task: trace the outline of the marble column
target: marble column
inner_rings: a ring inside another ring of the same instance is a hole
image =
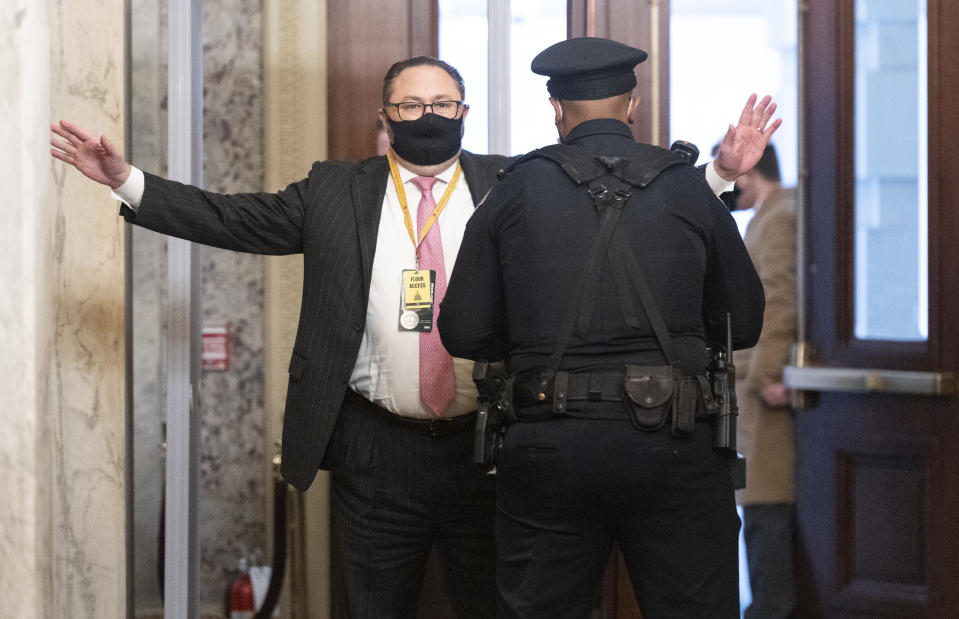
[[[0,179],[8,198],[0,233],[0,279],[4,294],[0,295],[0,381],[0,473],[0,554],[0,591],[18,593],[10,610],[15,616],[29,618],[49,615],[51,548],[51,518],[41,507],[49,504],[50,490],[45,473],[51,466],[50,440],[42,414],[44,375],[49,345],[38,338],[38,287],[43,285],[47,274],[38,262],[40,241],[35,227],[47,192],[45,174],[49,166],[44,150],[49,64],[45,51],[49,28],[43,4],[28,12],[28,0],[20,0],[0,5],[0,80],[14,89],[0,94],[0,129],[10,142],[8,148],[0,149]]]
[[[0,152],[5,197],[4,226],[0,227],[0,269],[4,294],[0,296],[0,438],[0,590],[4,595],[2,615],[13,617],[119,617],[127,615],[125,412],[124,226],[107,191],[48,156],[49,122],[64,117],[111,136],[122,147],[124,130],[124,0],[5,0],[0,6],[0,126],[6,145]]]

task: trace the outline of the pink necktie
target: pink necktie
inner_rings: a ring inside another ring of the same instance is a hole
[[[419,372],[420,380],[420,400],[434,415],[440,415],[452,400],[454,392],[453,363],[452,359],[443,346],[436,326],[439,312],[439,306],[445,294],[447,281],[438,219],[436,219],[418,248],[419,268],[434,270],[436,274],[434,297],[433,329],[429,332],[421,332],[419,336],[420,358]],[[411,181],[422,191],[417,210],[417,239],[424,224],[436,206],[432,192],[432,188],[437,179],[433,177],[416,177]]]

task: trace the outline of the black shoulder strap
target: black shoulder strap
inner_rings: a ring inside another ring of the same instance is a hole
[[[614,278],[627,319],[627,324],[631,320],[638,322],[630,301],[629,282],[633,285],[641,301],[649,323],[653,330],[665,358],[670,365],[675,365],[677,360],[670,336],[650,290],[643,271],[637,258],[628,245],[621,228],[615,231],[609,250],[609,256],[614,266]]]
[[[590,320],[600,268],[606,255],[626,269],[618,268],[614,274],[628,324],[636,325],[639,321],[631,304],[628,284],[631,279],[659,344],[669,364],[675,364],[675,359],[671,339],[655,304],[638,261],[628,247],[621,231],[616,229],[622,210],[630,196],[629,186],[644,188],[665,170],[675,165],[684,165],[686,161],[670,151],[656,147],[651,147],[628,158],[593,156],[579,147],[557,144],[536,150],[514,161],[503,173],[507,173],[515,166],[536,157],[549,159],[561,167],[575,184],[589,183],[589,194],[597,209],[601,221],[600,230],[591,249],[577,288],[579,294],[571,300],[548,365],[550,375],[556,375],[570,337],[578,323],[580,332],[585,332]],[[617,186],[611,190],[603,179],[618,178]]]
[[[595,157],[582,148],[577,146],[561,144],[553,144],[532,151],[512,161],[499,175],[506,175],[519,165],[532,159],[543,158],[550,160],[561,168],[577,186],[586,183],[611,172],[609,167],[604,164],[601,158]]]
[[[623,164],[615,169],[613,173],[618,178],[636,187],[644,188],[663,172],[670,167],[681,165],[689,165],[687,161],[675,152],[657,146],[649,146],[625,160]]]
[[[599,272],[611,238],[624,206],[630,195],[621,188],[611,192],[602,187],[591,187],[590,194],[599,211],[600,221],[600,230],[593,244],[576,288],[578,294],[571,299],[562,326],[558,332],[558,336],[548,366],[550,376],[555,375],[558,369],[570,337],[576,325],[578,316],[587,315],[585,322],[588,324],[588,315],[591,314]]]
[[[578,145],[552,144],[532,151],[512,160],[499,174],[501,178],[523,163],[536,158],[545,158],[559,166],[576,185],[587,183],[607,174],[612,174],[621,180],[633,186],[644,188],[664,171],[671,167],[679,165],[689,165],[687,160],[673,152],[660,147],[645,145],[645,148],[626,157],[618,157],[593,155]]]

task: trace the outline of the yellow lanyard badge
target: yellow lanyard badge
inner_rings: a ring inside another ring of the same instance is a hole
[[[402,290],[400,302],[399,328],[404,331],[421,332],[428,332],[432,330],[434,312],[436,272],[432,270],[419,270],[418,250],[421,243],[449,201],[461,174],[461,168],[458,161],[452,178],[439,202],[425,222],[417,239],[414,232],[405,192],[397,166],[391,152],[386,155],[389,162],[391,175],[403,213],[405,225],[416,252],[417,269],[402,270]]]
[[[403,270],[402,275],[403,281],[400,307],[399,324],[401,330],[406,331],[428,332],[432,330],[434,293],[436,272],[432,270]]]
[[[424,224],[417,239],[415,235],[404,188],[398,169],[392,154],[388,152],[387,156],[393,181],[404,217],[404,222],[411,240],[418,253],[418,247],[449,201],[461,175],[461,167],[458,161],[452,178],[440,200]]]

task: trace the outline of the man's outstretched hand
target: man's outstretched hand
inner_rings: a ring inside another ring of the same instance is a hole
[[[63,139],[51,138],[51,155],[73,166],[88,178],[115,189],[124,183],[129,176],[131,167],[125,160],[122,154],[105,136],[96,136],[77,125],[61,120],[59,124],[51,125],[51,131]]]
[[[730,125],[728,130],[721,143],[719,154],[714,162],[716,172],[725,180],[732,181],[753,168],[760,159],[769,140],[782,123],[782,119],[777,119],[770,124],[770,120],[777,107],[768,94],[757,103],[757,94],[752,94],[748,99],[736,126]]]

